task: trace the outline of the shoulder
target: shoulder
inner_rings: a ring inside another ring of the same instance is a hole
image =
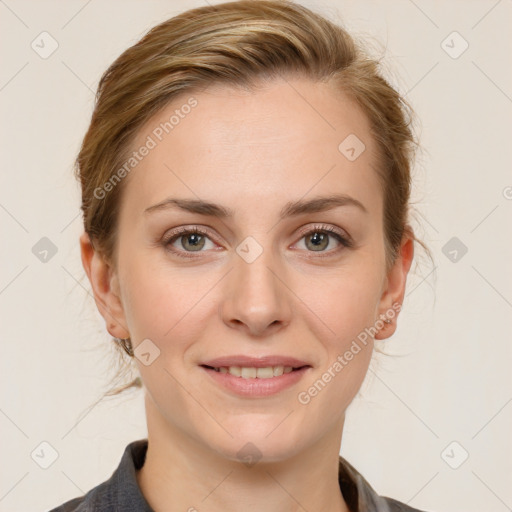
[[[147,449],[147,439],[135,441],[127,445],[119,464],[109,479],[93,488],[83,496],[69,500],[48,512],[115,512],[119,511],[128,512],[132,511],[143,512],[153,512],[143,496],[136,479],[136,472],[143,465]]]
[[[55,508],[50,510],[49,512],[74,512],[79,510],[79,505],[83,504],[84,497],[79,497],[81,498],[76,498],[69,501]]]
[[[389,512],[429,512],[419,509],[413,508],[403,503],[392,498],[386,497],[381,497],[387,505]]]
[[[389,497],[379,495],[373,488],[359,471],[343,457],[339,455],[339,482],[341,490],[345,500],[351,511],[358,512],[433,512],[414,508],[404,503]]]
[[[114,501],[111,490],[112,484],[110,478],[109,480],[100,484],[92,489],[83,496],[72,499],[49,511],[50,512],[89,512],[101,510],[107,511],[116,510]]]

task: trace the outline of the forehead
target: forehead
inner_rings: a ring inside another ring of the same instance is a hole
[[[304,79],[274,81],[252,92],[218,84],[200,92],[181,95],[159,112],[140,129],[132,147],[135,152],[145,145],[149,149],[129,174],[123,195],[122,211],[132,216],[132,222],[148,207],[161,201],[168,196],[205,199],[224,204],[242,213],[246,205],[268,205],[269,210],[279,210],[283,203],[305,196],[339,192],[353,195],[370,209],[381,209],[380,189],[375,168],[377,164],[376,148],[367,118],[353,101],[327,84],[314,83]]]

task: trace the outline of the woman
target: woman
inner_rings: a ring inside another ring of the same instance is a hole
[[[361,474],[339,455],[346,410],[362,384],[373,352],[373,340],[390,338],[396,328],[416,239],[408,219],[411,164],[415,142],[410,127],[410,111],[397,92],[378,74],[377,63],[366,57],[344,30],[298,4],[285,1],[240,1],[193,9],[155,27],[114,62],[101,79],[93,117],[76,162],[81,186],[85,231],[80,240],[83,263],[107,329],[137,367],[145,392],[148,439],[131,442],[111,479],[53,511],[231,510],[286,511],[417,511],[391,498],[379,496]]]

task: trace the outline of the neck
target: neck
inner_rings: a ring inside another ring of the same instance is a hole
[[[137,473],[137,480],[144,496],[155,512],[167,511],[171,503],[173,509],[194,512],[201,510],[221,510],[227,512],[243,510],[264,510],[270,512],[291,512],[309,510],[321,510],[329,512],[349,512],[340,489],[338,479],[338,455],[341,442],[341,431],[322,437],[317,444],[297,452],[285,460],[268,461],[263,458],[251,464],[227,458],[173,424],[171,425],[161,417],[151,400],[146,398],[146,408],[148,423],[148,448],[144,465]]]

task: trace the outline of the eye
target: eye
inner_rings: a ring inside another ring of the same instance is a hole
[[[349,236],[344,236],[341,231],[327,225],[316,225],[301,232],[301,240],[306,239],[305,245],[307,252],[327,253],[326,255],[322,254],[318,257],[327,257],[337,253],[344,247],[349,248],[353,246],[353,243]],[[162,243],[168,251],[179,257],[186,258],[195,258],[194,253],[204,252],[203,249],[212,249],[213,247],[208,248],[206,240],[210,240],[208,231],[197,226],[192,227],[183,227],[173,231],[163,239]],[[324,250],[331,246],[331,239],[335,239],[339,247],[328,251]]]
[[[180,228],[170,233],[162,242],[165,248],[179,257],[188,258],[193,258],[194,255],[186,253],[202,252],[201,250],[205,247],[208,233],[207,231],[196,226],[192,228]],[[172,246],[178,241],[178,245],[182,250],[178,250]]]
[[[320,257],[330,256],[334,253],[338,253],[343,247],[349,248],[353,246],[353,244],[350,238],[342,234],[342,232],[330,226],[322,225],[316,225],[301,233],[302,236],[301,240],[305,239],[305,246],[308,252],[327,252],[327,255],[322,254]],[[334,238],[338,244],[338,248],[327,251],[325,250],[332,245],[330,239]]]

